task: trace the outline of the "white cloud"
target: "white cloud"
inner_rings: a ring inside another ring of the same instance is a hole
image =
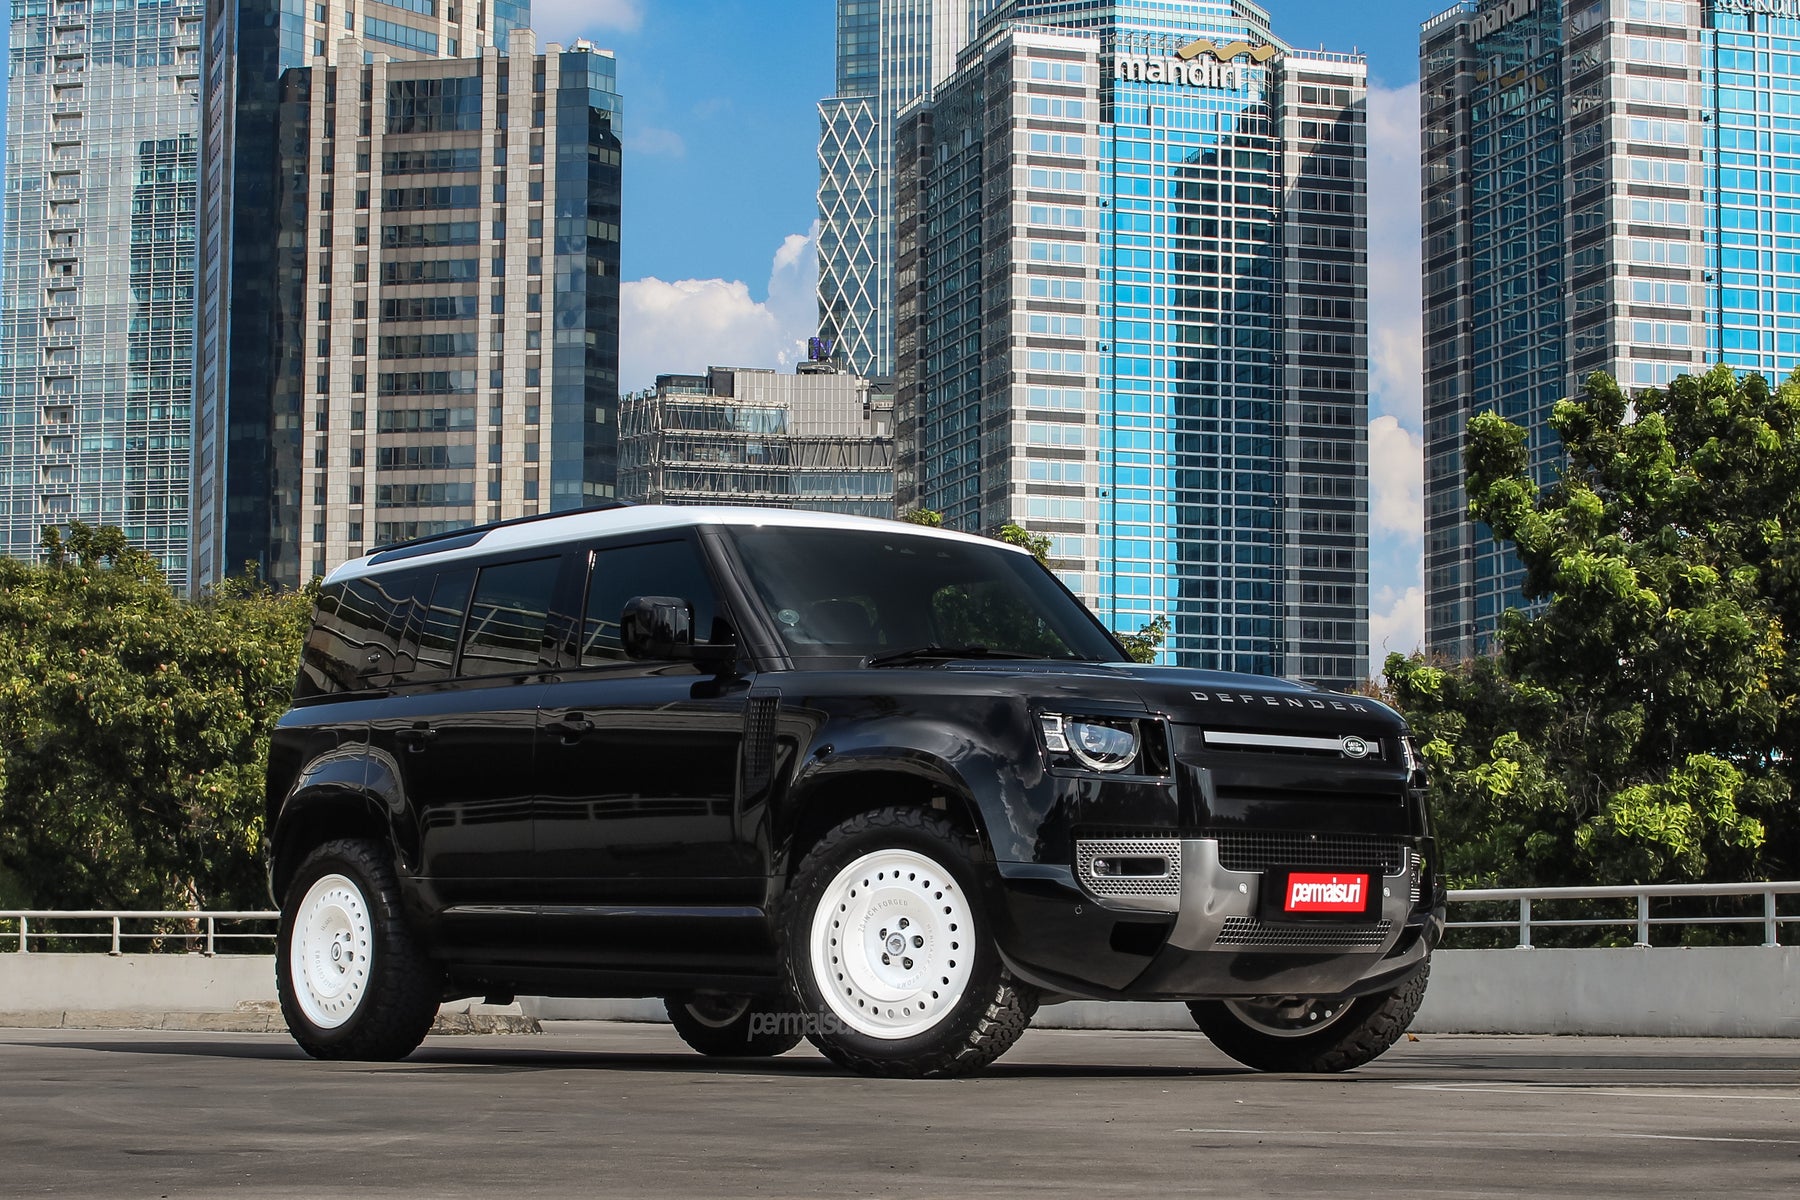
[[[806,341],[817,328],[815,226],[809,233],[788,235],[773,254],[765,301],[755,301],[746,282],[716,278],[666,281],[652,277],[624,283],[621,290],[621,391],[634,391],[653,385],[656,374],[702,372],[709,366],[784,368],[804,356]]]
[[[1415,586],[1400,591],[1390,588],[1380,588],[1375,594],[1370,616],[1371,679],[1378,674],[1388,652],[1411,654],[1424,646],[1424,598],[1422,588]]]
[[[628,155],[640,154],[657,157],[682,158],[686,152],[685,140],[676,131],[655,127],[628,123],[624,135],[624,144]]]
[[[636,32],[642,27],[644,0],[533,0],[531,26],[538,32],[540,46],[551,41],[567,44],[577,37],[593,35],[602,31]]]
[[[1382,415],[1369,423],[1369,462],[1372,532],[1393,532],[1415,542],[1422,540],[1423,510],[1423,449],[1420,437],[1407,429],[1393,415]]]
[[[1396,414],[1408,428],[1419,429],[1422,415],[1422,333],[1420,276],[1421,244],[1419,115],[1417,82],[1398,89],[1370,87],[1368,113],[1371,404],[1376,412]]]

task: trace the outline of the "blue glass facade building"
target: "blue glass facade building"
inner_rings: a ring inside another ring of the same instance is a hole
[[[1701,56],[1702,134],[1706,139],[1703,209],[1712,216],[1704,227],[1706,263],[1707,357],[1780,380],[1800,368],[1800,4],[1717,0],[1709,11]]]
[[[1800,141],[1800,2],[1774,0],[1494,0],[1451,7],[1424,25],[1421,36],[1424,257],[1427,645],[1432,651],[1464,658],[1490,649],[1502,612],[1525,603],[1518,561],[1467,517],[1462,452],[1468,421],[1492,410],[1527,428],[1531,466],[1542,484],[1553,481],[1561,451],[1547,423],[1552,405],[1601,370],[1630,388],[1658,386],[1715,361],[1781,378],[1800,365]]]
[[[11,7],[4,205],[4,249],[0,259],[0,554],[36,558],[43,528],[79,521],[120,526],[178,588],[189,583],[189,443],[193,387],[191,365],[201,10],[199,0],[15,0]]]
[[[1052,536],[1052,561],[1062,576],[1112,628],[1131,632],[1160,615],[1170,619],[1167,662],[1289,675],[1349,687],[1362,677],[1367,653],[1366,68],[1357,56],[1296,52],[1275,38],[1262,11],[1246,3],[1070,3],[1014,6],[963,53],[956,76],[902,115],[896,139],[899,503],[939,509],[954,527],[990,531],[1011,520]]]

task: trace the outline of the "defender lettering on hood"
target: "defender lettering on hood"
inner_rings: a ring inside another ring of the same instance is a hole
[[[1368,705],[1352,700],[1326,699],[1298,696],[1279,697],[1267,694],[1193,691],[1191,695],[1196,700],[1206,702],[1256,704],[1260,702],[1269,707],[1364,713],[1374,712]]]

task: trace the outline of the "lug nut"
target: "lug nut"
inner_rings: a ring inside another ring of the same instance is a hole
[[[914,935],[912,941],[914,948],[923,948],[923,940],[922,936]]]
[[[913,967],[913,960],[908,957],[902,959],[903,969],[910,971]]]

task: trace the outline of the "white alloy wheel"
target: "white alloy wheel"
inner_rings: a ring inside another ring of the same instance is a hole
[[[835,1017],[857,1033],[884,1040],[899,1040],[927,1032],[949,1016],[969,985],[974,966],[977,932],[971,907],[951,873],[928,856],[906,849],[884,849],[862,856],[840,870],[825,889],[812,916],[809,948],[814,979]]]
[[[369,905],[359,884],[343,874],[327,874],[315,881],[302,900],[294,918],[289,965],[295,997],[306,1019],[320,1029],[335,1029],[354,1017],[370,984],[373,961],[373,937]]]
[[[1352,997],[1298,997],[1290,996],[1226,1002],[1225,1006],[1247,1027],[1267,1036],[1290,1038],[1307,1036],[1334,1024],[1350,1010],[1353,1004]]]

